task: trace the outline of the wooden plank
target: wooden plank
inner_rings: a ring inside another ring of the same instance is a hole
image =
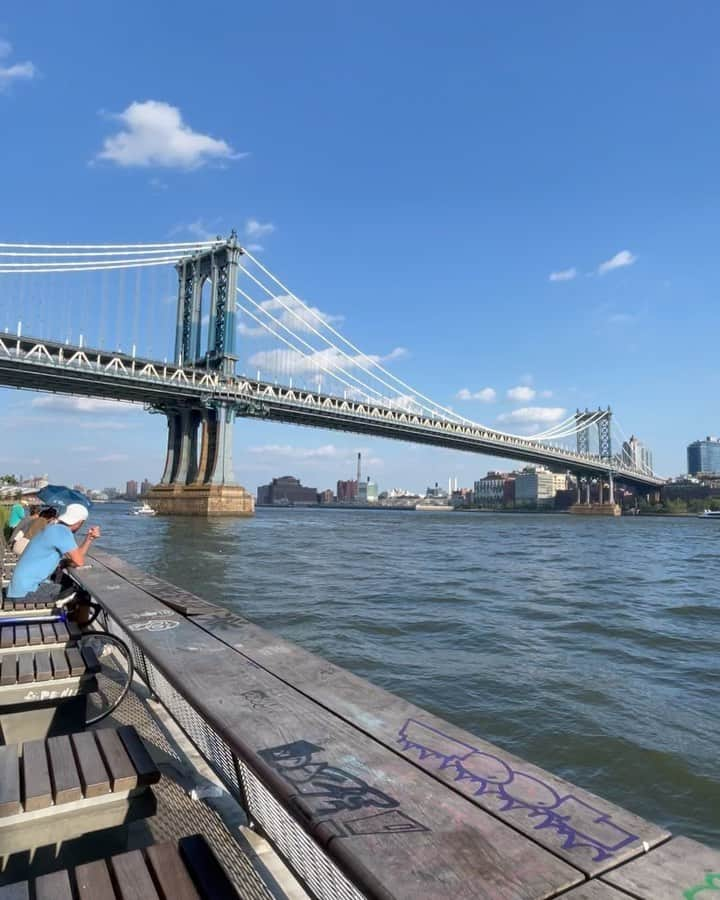
[[[17,655],[13,654],[9,654],[2,657],[0,664],[0,685],[11,685],[17,683]]]
[[[132,635],[138,646],[164,674],[168,675],[221,739],[253,766],[262,779],[344,870],[351,873],[360,890],[379,896],[412,896],[420,900],[455,900],[459,895],[465,900],[533,900],[554,895],[584,881],[581,873],[408,761],[313,702],[119,576],[96,566],[73,574]],[[141,627],[151,620],[155,628]]]
[[[70,670],[72,676],[84,674],[86,666],[80,651],[75,647],[68,647],[65,651]]]
[[[21,811],[19,762],[17,745],[11,744],[0,747],[0,817],[14,815]]]
[[[96,655],[92,647],[88,645],[81,647],[81,655],[85,664],[86,670],[89,673],[95,674],[99,672],[101,667]]]
[[[669,837],[667,831],[431,714],[325,660],[233,614],[224,612],[212,617],[200,616],[193,620],[234,647],[253,664],[258,665],[342,719],[409,760],[440,781],[592,877],[624,860],[643,853],[644,842],[652,846]]]
[[[148,847],[146,851],[147,858],[159,889],[163,900],[201,900],[199,895],[176,846],[167,842]],[[220,896],[230,900],[233,894],[224,894]]]
[[[95,734],[99,749],[111,782],[111,787],[114,792],[129,790],[135,788],[138,782],[136,772],[120,738],[115,730],[110,728],[100,728]]]
[[[42,643],[56,643],[56,634],[52,623],[41,623],[39,627],[40,627],[42,638]]]
[[[15,646],[20,647],[28,646],[29,642],[28,627],[25,625],[15,626]]]
[[[35,673],[37,681],[41,681],[50,680],[52,677],[52,671],[50,661],[50,654],[46,651],[35,651],[34,655],[35,665]]]
[[[88,798],[110,793],[110,779],[97,745],[94,732],[88,731],[71,735],[71,740],[77,761],[84,796]]]
[[[53,677],[57,679],[60,678],[65,678],[69,676],[70,670],[65,652],[59,648],[50,652],[50,656],[53,670]]]
[[[78,900],[116,900],[116,896],[105,860],[99,860],[94,862],[77,866],[75,872]]]
[[[63,734],[62,736],[52,737],[47,740],[47,745],[54,799],[56,804],[74,801],[82,798],[82,792],[79,775],[69,737]]]
[[[0,649],[6,649],[12,647],[14,644],[14,627],[11,625],[7,625],[0,627]]]
[[[161,900],[156,890],[145,860],[140,850],[134,850],[111,857],[110,864],[118,890],[119,900]]]
[[[141,739],[133,726],[121,726],[116,730],[130,758],[137,773],[139,785],[150,785],[156,783],[160,780],[160,773],[154,761],[151,757]]]
[[[28,653],[18,654],[18,672],[17,679],[18,683],[29,683],[33,681],[35,677],[34,666],[34,653],[26,652]]]
[[[630,900],[630,895],[611,887],[600,880],[595,879],[562,895],[562,900]]]
[[[692,900],[710,900],[720,889],[720,850],[712,849],[686,837],[676,837],[659,847],[653,849],[643,856],[629,862],[603,875],[603,880],[635,896],[645,898],[686,897]]]
[[[73,895],[70,882],[69,874],[67,870],[60,870],[49,874],[38,877],[35,881],[35,900],[73,900]]]
[[[180,854],[200,891],[202,897],[215,900],[235,900],[238,895],[228,877],[204,838],[200,834],[182,838],[179,842]]]
[[[30,900],[30,893],[29,882],[17,882],[13,884],[4,886],[0,886],[0,900]]]
[[[29,645],[37,645],[42,643],[42,633],[39,625],[35,624],[28,625]]]
[[[46,745],[44,740],[35,740],[33,741],[25,741],[22,747],[23,799],[23,805],[26,812],[30,812],[52,806],[53,796]]]
[[[70,634],[66,623],[61,621],[52,624],[55,637],[55,642],[63,644],[67,643],[70,639]]]

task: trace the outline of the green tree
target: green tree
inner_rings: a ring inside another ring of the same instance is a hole
[[[0,484],[13,485],[18,485],[18,481],[15,475],[9,474],[5,474],[0,477]]]

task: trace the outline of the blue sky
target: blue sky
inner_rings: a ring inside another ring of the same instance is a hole
[[[261,245],[263,262],[329,316],[365,351],[385,356],[400,346],[408,352],[392,361],[393,372],[433,397],[486,424],[521,429],[545,414],[536,411],[611,404],[621,425],[649,444],[662,475],[683,471],[687,442],[719,431],[717,348],[718,88],[720,64],[715,47],[720,11],[714,4],[579,2],[483,4],[456,1],[441,7],[428,3],[277,2],[231,7],[218,16],[200,15],[194,3],[37,3],[29,16],[18,4],[6,4],[0,14],[0,240],[46,242],[126,242],[183,239],[237,228],[246,241]],[[102,409],[8,391],[0,393],[6,424],[0,467],[99,486],[160,474],[164,435],[163,420],[139,410]],[[235,430],[237,477],[251,489],[273,475],[291,473],[322,489],[353,473],[353,453],[362,447],[380,487],[421,487],[454,474],[466,485],[494,464],[493,460],[312,430],[240,421]],[[163,307],[157,306],[150,339],[162,343]],[[13,303],[0,285],[0,316],[13,320]],[[81,321],[89,308],[78,299],[72,315]],[[68,453],[57,454],[59,430]],[[159,304],[166,286],[154,284]]]

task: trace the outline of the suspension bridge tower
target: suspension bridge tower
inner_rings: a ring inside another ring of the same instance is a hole
[[[237,516],[254,514],[253,496],[233,480],[232,441],[235,410],[232,404],[220,399],[209,399],[204,405],[158,404],[154,409],[167,417],[168,432],[166,462],[160,483],[151,490],[148,500],[162,514],[209,516]],[[177,265],[178,285],[175,356],[175,365],[194,368],[228,377],[235,375],[236,297],[237,274],[242,251],[234,232],[228,240],[180,260]]]

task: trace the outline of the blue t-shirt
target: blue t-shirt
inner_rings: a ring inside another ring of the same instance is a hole
[[[33,537],[18,561],[7,591],[8,598],[19,599],[36,590],[41,582],[50,576],[64,555],[78,546],[69,527],[59,522],[48,526],[41,532]]]
[[[25,516],[25,508],[19,503],[15,503],[11,508],[8,523],[9,528],[15,528]]]

